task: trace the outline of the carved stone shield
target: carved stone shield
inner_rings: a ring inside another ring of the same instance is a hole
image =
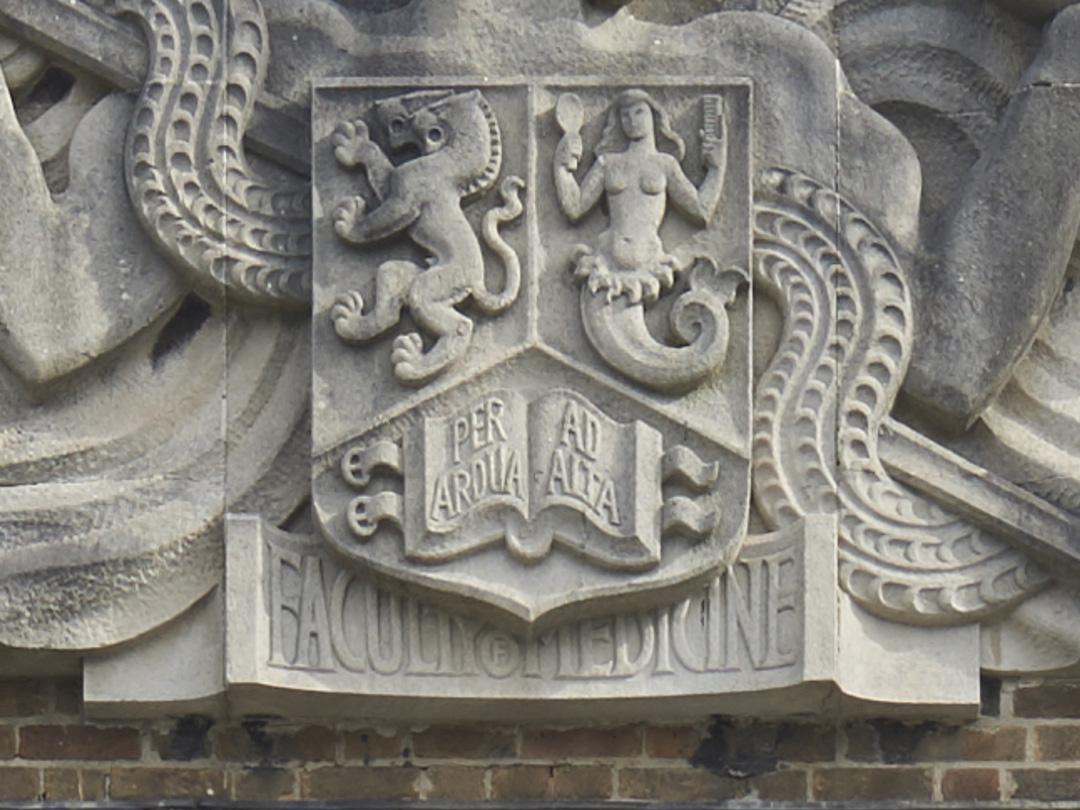
[[[333,548],[392,582],[425,589],[426,597],[521,626],[630,604],[642,606],[686,592],[737,555],[749,514],[751,165],[749,85],[656,81],[623,87],[592,83],[435,80],[346,80],[318,85],[314,95],[314,311],[313,498],[318,528]]]

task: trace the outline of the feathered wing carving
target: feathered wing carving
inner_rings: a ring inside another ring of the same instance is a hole
[[[127,138],[127,181],[129,194],[143,226],[159,246],[203,293],[216,298],[223,289],[238,299],[258,304],[306,306],[311,291],[310,182],[305,180],[275,185],[261,181],[248,165],[242,141],[265,77],[268,58],[268,32],[260,0],[117,0],[117,10],[135,15],[148,33],[151,55],[147,81],[139,98]]]
[[[892,406],[909,361],[912,338],[911,304],[905,274],[887,241],[867,219],[822,184],[793,172],[774,168],[763,176],[755,211],[755,285],[776,301],[786,319],[779,349],[759,383],[754,416],[753,443],[754,495],[766,522],[777,528],[813,512],[838,515],[841,585],[859,604],[879,616],[912,624],[953,624],[975,622],[1011,607],[1047,584],[1047,575],[1016,550],[892,480],[882,466],[877,453],[877,430]]]

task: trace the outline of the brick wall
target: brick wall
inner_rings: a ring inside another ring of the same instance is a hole
[[[223,723],[196,716],[148,723],[85,723],[81,718],[80,683],[65,681],[0,683],[0,800],[119,800],[175,797],[256,800],[291,799],[594,800],[612,798],[674,801],[925,800],[1068,799],[1080,796],[1080,683],[985,682],[983,717],[963,726],[885,722],[821,723],[747,723],[712,717],[691,725],[630,725],[568,729],[511,726],[370,728],[345,721],[329,726],[287,724],[273,719]]]

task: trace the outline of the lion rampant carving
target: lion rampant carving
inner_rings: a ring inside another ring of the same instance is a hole
[[[484,257],[479,240],[462,209],[462,202],[490,190],[500,172],[502,153],[500,130],[492,110],[481,92],[421,91],[377,102],[374,113],[386,131],[391,152],[412,145],[421,155],[395,166],[372,139],[363,120],[341,123],[332,137],[337,162],[348,168],[362,167],[380,204],[368,213],[364,198],[357,196],[339,205],[334,214],[335,232],[344,240],[361,246],[404,232],[430,256],[427,268],[408,260],[388,260],[376,269],[376,301],[367,313],[362,295],[354,289],[338,296],[331,313],[337,335],[348,343],[367,343],[397,324],[405,307],[421,327],[436,339],[426,353],[420,333],[397,336],[391,356],[396,377],[405,384],[423,384],[460,358],[468,348],[474,328],[473,320],[455,308],[469,298],[486,314],[498,314],[517,299],[521,273],[518,255],[499,235],[498,225],[516,220],[524,210],[518,194],[525,184],[518,176],[506,177],[499,188],[504,204],[487,212],[481,225],[485,242],[502,260],[506,272],[504,289],[496,294],[487,289],[484,278]]]

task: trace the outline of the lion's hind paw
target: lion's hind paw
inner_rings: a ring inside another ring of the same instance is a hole
[[[356,196],[346,200],[336,207],[333,214],[335,232],[342,238],[348,241],[352,241],[351,234],[356,224],[363,216],[366,209],[366,202],[362,197]]]
[[[423,342],[421,336],[416,332],[400,335],[394,340],[391,358],[395,365],[402,363],[413,363],[423,355]]]
[[[350,290],[337,296],[330,313],[337,335],[347,341],[356,341],[362,339],[363,335],[362,329],[364,301],[363,296],[358,291]]]
[[[394,365],[395,375],[403,382],[419,382],[430,376],[430,372],[423,362],[423,342],[421,336],[417,333],[408,333],[399,336],[394,340],[391,360]]]

